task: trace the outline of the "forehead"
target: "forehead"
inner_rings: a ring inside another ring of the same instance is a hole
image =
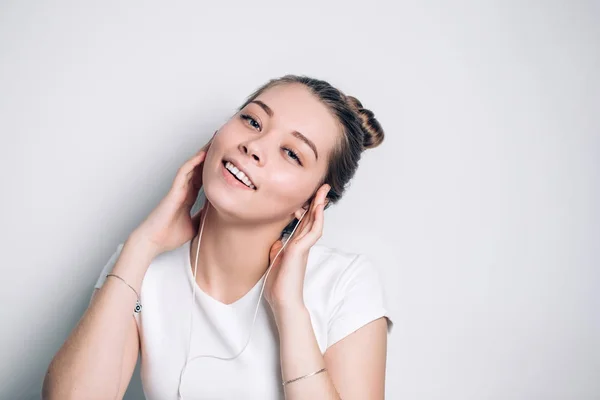
[[[256,98],[269,106],[273,111],[272,121],[277,127],[291,132],[295,130],[301,133],[314,142],[320,154],[329,154],[334,147],[341,133],[338,123],[325,104],[307,88],[301,84],[282,84],[267,89]],[[257,105],[253,104],[252,107],[261,108]]]

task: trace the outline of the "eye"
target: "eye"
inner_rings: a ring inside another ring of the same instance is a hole
[[[288,148],[284,148],[284,150],[289,156],[291,158],[297,162],[301,167],[302,165],[302,163],[296,153],[292,150]]]
[[[261,130],[261,126],[260,125],[255,119],[250,116],[246,114],[241,114],[240,117],[241,119],[245,120],[254,128],[260,131]]]

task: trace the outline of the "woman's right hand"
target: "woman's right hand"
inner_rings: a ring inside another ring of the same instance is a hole
[[[202,174],[204,161],[213,138],[197,153],[183,164],[178,170],[170,190],[157,206],[135,230],[132,234],[138,240],[143,240],[153,252],[152,256],[177,248],[194,237],[198,228],[200,210],[194,217],[190,216],[190,211],[194,204],[202,184]]]

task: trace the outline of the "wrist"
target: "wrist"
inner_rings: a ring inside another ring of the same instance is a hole
[[[158,247],[158,246],[136,230],[134,230],[129,236],[125,242],[125,246],[133,247],[137,253],[143,255],[145,259],[152,260],[162,252]]]
[[[280,328],[286,325],[297,322],[303,319],[303,317],[309,317],[309,313],[308,310],[303,302],[290,302],[282,304],[281,303],[277,304],[272,307],[274,316],[277,324]]]
[[[135,235],[131,235],[125,241],[118,257],[111,271],[114,274],[118,276],[140,293],[141,293],[141,284],[148,268],[155,256],[154,249],[146,242]]]

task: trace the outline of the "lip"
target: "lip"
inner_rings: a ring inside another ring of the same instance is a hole
[[[225,172],[238,183],[245,188],[253,191],[258,189],[258,187],[255,182],[251,175],[249,174],[245,168],[241,167],[239,163],[234,160],[226,158],[223,158],[222,163],[221,161],[221,166],[224,171]],[[233,164],[236,168],[244,173],[252,183],[254,185],[255,189],[253,189],[247,186],[243,183],[239,181],[226,169],[224,163],[229,162]]]

